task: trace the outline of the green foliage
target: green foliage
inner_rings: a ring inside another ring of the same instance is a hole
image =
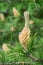
[[[29,54],[31,54],[35,57],[41,60],[43,59],[43,0],[8,0],[10,1],[6,0],[8,1],[4,0],[4,2],[0,2],[0,13],[1,11],[4,12],[8,9],[9,9],[9,14],[6,18],[5,16],[5,21],[4,22],[0,20],[0,30],[2,30],[2,32],[0,32],[0,63],[4,63],[2,64],[6,63],[17,62],[29,62],[30,64],[31,65],[43,65],[43,64],[42,60],[41,62],[35,61],[36,62],[32,61],[32,60],[29,56]],[[23,49],[18,39],[18,36],[21,31],[23,28],[25,23],[24,18],[24,14],[23,16],[24,11],[29,11],[30,16],[30,20],[31,19],[35,22],[31,25],[30,26],[31,32],[31,36],[29,41],[27,43],[28,53],[25,54],[23,51]],[[7,43],[9,48],[10,48],[10,51],[7,53],[4,52],[2,48],[1,48],[3,43]],[[19,11],[20,15],[19,17],[15,18],[12,11],[13,7],[17,7],[15,8]],[[12,26],[17,30],[13,32],[12,33],[11,29]]]

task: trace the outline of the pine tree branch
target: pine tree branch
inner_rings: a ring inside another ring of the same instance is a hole
[[[30,65],[30,63],[28,62],[12,62],[10,63],[4,63],[4,65],[8,65],[15,64],[13,65],[18,64],[22,65],[21,64],[23,65],[26,64]]]
[[[32,60],[34,62],[38,62],[43,63],[43,59],[41,59],[34,57],[31,53],[29,56]]]
[[[0,2],[6,2],[6,0],[0,0]]]

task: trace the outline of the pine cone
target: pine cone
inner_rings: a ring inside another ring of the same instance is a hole
[[[30,28],[28,26],[29,22],[28,17],[29,19],[29,12],[25,11],[24,13],[25,21],[25,25],[22,31],[19,35],[19,40],[22,46],[26,51],[27,49],[27,43],[26,43],[30,38]]]
[[[2,21],[6,21],[5,20],[4,14],[0,13],[0,18]]]
[[[22,47],[27,48],[27,44],[26,43],[30,38],[30,29],[25,27],[24,27],[22,31],[19,35],[19,40],[22,45]]]
[[[8,52],[10,50],[7,45],[8,44],[4,44],[3,43],[2,48],[4,51],[4,52]]]
[[[20,15],[16,8],[14,6],[13,11],[13,13],[15,17],[18,17]]]

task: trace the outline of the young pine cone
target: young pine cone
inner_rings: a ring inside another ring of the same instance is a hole
[[[1,21],[5,21],[5,18],[4,14],[0,13],[0,17]]]
[[[15,17],[18,17],[20,15],[16,8],[14,6],[13,9],[13,13]]]
[[[7,45],[8,44],[4,44],[3,43],[2,48],[4,52],[8,52],[10,50]]]
[[[24,11],[25,21],[25,26],[22,31],[19,35],[19,40],[22,46],[26,51],[27,48],[27,43],[26,43],[30,38],[30,28],[28,28],[28,24],[29,20],[28,19],[29,15],[27,11],[25,13]]]
[[[26,43],[30,38],[30,29],[25,27],[24,27],[22,31],[19,35],[19,40],[22,45],[23,48],[27,48],[27,44]]]

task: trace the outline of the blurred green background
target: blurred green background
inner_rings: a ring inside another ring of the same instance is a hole
[[[18,61],[29,62],[30,64],[31,65],[37,65],[35,64],[39,65],[43,65],[43,63],[41,62],[34,62],[30,59],[32,58],[29,58],[27,55],[26,57],[27,53],[25,54],[23,51],[23,49],[21,45],[20,44],[19,39],[18,41],[18,36],[20,32],[23,28],[25,24],[24,15],[23,16],[24,11],[28,11],[30,15],[30,20],[33,20],[34,22],[34,24],[30,26],[31,32],[31,37],[32,37],[30,41],[30,42],[28,42],[28,44],[30,43],[30,46],[29,44],[28,46],[28,52],[31,53],[31,54],[39,59],[43,59],[43,0],[0,0],[0,13],[1,13],[4,14],[5,17],[5,21],[1,21],[1,18],[0,21],[0,30],[3,30],[3,32],[0,32],[0,59],[1,57],[0,62],[0,63],[13,62],[20,62]],[[6,42],[11,50],[7,53],[5,53],[1,48],[2,48],[2,44],[5,43],[6,45]],[[14,7],[19,11],[20,15],[19,17],[15,18],[13,14],[13,10],[12,12],[13,8]],[[16,31],[12,31],[11,28],[14,27]],[[6,12],[8,15],[6,15],[4,13]],[[37,34],[37,35],[34,34],[38,33]],[[17,54],[14,54],[15,53]]]

